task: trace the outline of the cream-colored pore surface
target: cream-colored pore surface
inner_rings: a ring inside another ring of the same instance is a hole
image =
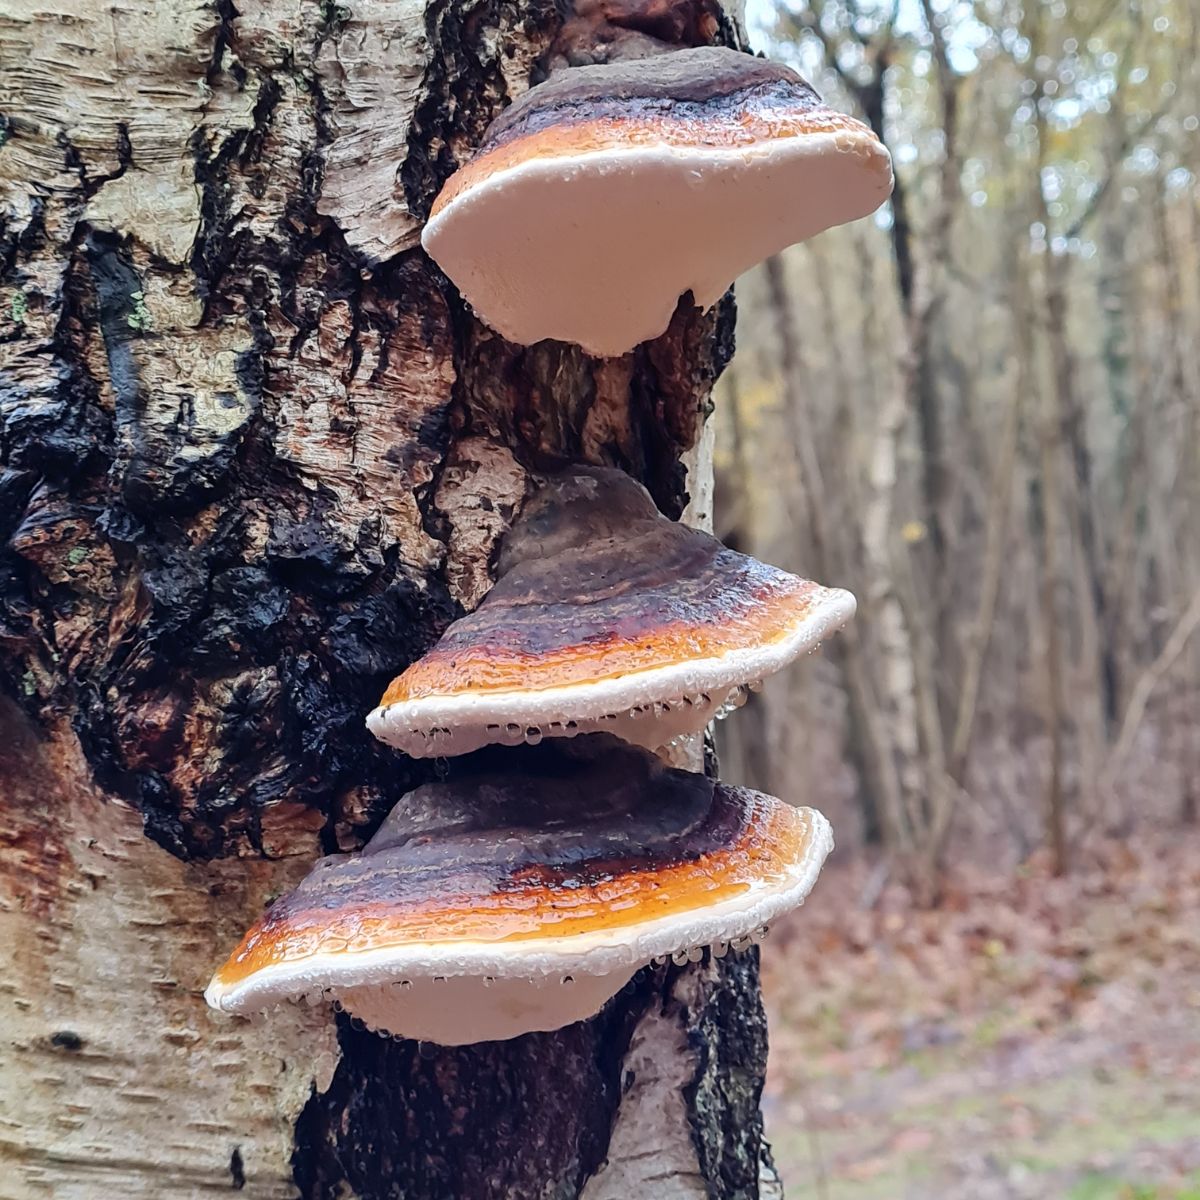
[[[345,1010],[378,1032],[447,1045],[458,1045],[509,1039],[529,1032],[554,1030],[592,1016],[633,977],[633,968],[602,975],[567,975],[485,979],[479,977],[453,976],[442,979],[423,978],[336,991],[335,995]]]
[[[577,343],[593,354],[615,357],[665,330],[680,296],[690,290],[698,306],[710,307],[740,273],[784,247],[875,210],[891,191],[888,153],[866,132],[841,131],[778,139],[748,149],[693,151],[664,147],[621,150],[528,162],[502,171],[460,194],[424,228],[423,245],[454,281],[482,319],[511,341],[526,345],[549,337]]]

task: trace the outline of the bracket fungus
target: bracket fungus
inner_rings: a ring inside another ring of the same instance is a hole
[[[825,107],[814,89],[792,69],[725,48],[704,46],[637,60],[564,69],[523,95],[493,121],[475,155],[447,181],[422,232],[422,244],[484,321],[513,343],[530,344],[550,337],[579,344],[592,355],[617,356],[664,332],[681,296],[689,292],[700,308],[713,306],[740,273],[787,246],[875,211],[892,192],[889,152],[865,124]]]
[[[548,477],[501,544],[495,585],[474,612],[453,623],[432,650],[393,681],[367,723],[378,738],[416,757],[463,754],[490,743],[515,744],[602,730],[654,750],[695,732],[745,701],[748,690],[816,645],[852,617],[856,601],[848,591],[820,586],[728,549],[712,536],[663,518],[643,487],[616,469],[578,466]]]
[[[645,751],[601,737],[507,758],[508,767],[420,787],[403,798],[361,854],[322,858],[295,890],[278,900],[245,937],[205,992],[211,1006],[234,1013],[254,1012],[289,999],[328,997],[377,1032],[456,1046],[558,1028],[593,1015],[643,966],[669,955],[683,963],[709,945],[718,953],[749,942],[768,922],[799,905],[813,885],[833,841],[821,814],[667,766]]]

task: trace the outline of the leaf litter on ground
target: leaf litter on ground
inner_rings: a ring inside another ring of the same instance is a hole
[[[1200,1194],[1200,831],[1160,828],[1086,845],[1072,874],[1056,879],[1040,855],[1013,873],[964,864],[953,869],[940,907],[923,912],[895,883],[873,889],[871,862],[831,863],[805,908],[775,928],[762,967],[773,1042],[765,1103],[769,1136],[791,1200],[990,1200],[1195,1200]],[[864,909],[857,900],[874,892],[875,904]]]

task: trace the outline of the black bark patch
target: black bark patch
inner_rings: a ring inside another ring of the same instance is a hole
[[[98,319],[107,354],[109,377],[116,399],[117,470],[124,504],[133,512],[188,510],[202,504],[222,483],[233,464],[237,449],[257,406],[257,395],[230,394],[217,398],[226,408],[238,410],[239,419],[218,433],[197,418],[196,397],[183,388],[174,397],[174,414],[164,414],[140,377],[135,343],[154,338],[140,276],[134,267],[129,247],[116,237],[94,232],[88,238],[87,248],[98,307]]]
[[[353,1027],[345,1016],[338,1017],[342,1056],[329,1091],[312,1095],[297,1123],[293,1174],[304,1200],[331,1200],[350,1191],[364,1200],[400,1197],[469,1197],[480,1200],[571,1200],[602,1162],[621,1095],[622,1065],[635,1024],[660,993],[665,972],[652,968],[639,974],[597,1017],[554,1033],[531,1034],[509,1041],[454,1048],[390,1039]]]
[[[8,467],[51,475],[69,487],[106,458],[112,431],[96,407],[94,385],[79,366],[55,360],[37,378],[18,378],[0,370],[0,456]]]
[[[245,1187],[246,1179],[240,1147],[235,1147],[231,1153],[229,1167],[231,1178],[231,1190],[241,1190]]]
[[[760,1166],[764,1143],[760,1101],[767,1060],[767,1026],[759,985],[759,952],[756,946],[744,953],[731,955],[723,960],[718,982],[689,1031],[689,1042],[699,1061],[694,1082],[685,1091],[696,1152],[711,1200],[738,1200],[757,1196]]]
[[[297,1122],[293,1174],[303,1200],[332,1200],[349,1193],[364,1199],[470,1197],[475,1200],[573,1200],[604,1162],[614,1121],[630,1079],[624,1063],[638,1021],[673,992],[683,971],[705,972],[699,1008],[679,1014],[698,1062],[695,1081],[685,1089],[688,1122],[712,1200],[757,1200],[760,1163],[765,1152],[759,1103],[766,1058],[766,1024],[758,989],[758,956],[757,950],[692,967],[646,967],[594,1018],[554,1032],[458,1048],[387,1039],[338,1016],[341,1059],[328,1092],[313,1094]]]
[[[405,759],[371,738],[363,722],[391,678],[413,661],[456,614],[442,581],[407,566],[395,533],[373,518],[349,527],[332,494],[304,479],[278,452],[281,413],[292,422],[291,396],[279,380],[289,352],[271,331],[289,323],[281,310],[293,306],[298,328],[335,299],[350,305],[356,340],[368,335],[450,358],[445,310],[419,255],[389,263],[366,280],[336,227],[316,213],[307,185],[292,189],[287,227],[270,237],[252,236],[229,203],[238,171],[258,179],[284,84],[284,75],[260,87],[251,136],[193,140],[203,210],[193,267],[204,306],[203,327],[241,320],[253,343],[237,357],[235,406],[250,411],[224,441],[198,441],[184,385],[177,419],[155,415],[139,365],[171,351],[146,319],[142,274],[166,269],[139,259],[133,242],[81,226],[67,269],[55,342],[39,369],[0,376],[0,681],[0,689],[44,722],[68,720],[99,783],[139,807],[147,836],[183,859],[265,851],[263,817],[276,803],[311,805],[326,814],[326,847],[377,818],[434,768]],[[412,383],[397,350],[373,386],[412,388],[412,430],[397,420],[394,486],[444,453],[450,438],[445,398],[424,395],[441,377],[418,358]],[[65,536],[42,511],[29,516],[34,501],[44,509],[71,514],[71,540],[56,559],[51,536]],[[338,436],[350,440],[364,423],[349,400]],[[27,238],[10,243],[15,262],[41,245]],[[36,552],[15,553],[8,541],[19,530]],[[99,361],[108,379],[100,385],[88,372]]]
[[[533,0],[519,4],[506,0],[484,0],[480,3],[457,3],[452,0],[432,0],[425,9],[426,34],[437,52],[431,56],[409,131],[407,154],[399,176],[409,210],[424,221],[444,181],[478,146],[489,123],[509,99],[502,68],[517,46],[547,48],[563,18],[554,0]]]

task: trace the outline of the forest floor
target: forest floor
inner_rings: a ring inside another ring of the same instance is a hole
[[[830,866],[804,909],[773,929],[764,957],[764,979],[771,1022],[771,1068],[764,1102],[768,1132],[789,1200],[1200,1200],[1200,830],[1166,829],[1088,846],[1067,879],[1053,879],[1040,859],[1004,875],[977,868],[957,870],[941,909],[918,911],[866,861]]]

